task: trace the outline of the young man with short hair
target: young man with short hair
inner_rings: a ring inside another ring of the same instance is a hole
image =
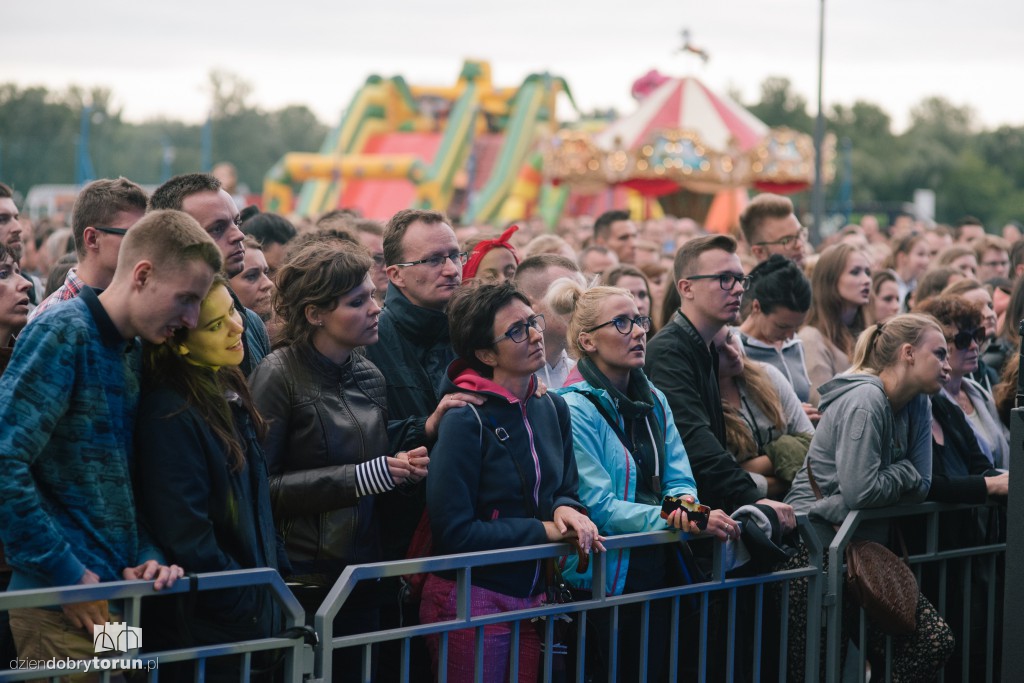
[[[594,223],[594,245],[606,247],[615,253],[619,263],[634,264],[636,257],[637,241],[639,232],[635,223],[631,220],[629,212],[624,210],[611,210],[600,215]]]
[[[240,228],[241,219],[234,200],[221,186],[220,181],[210,174],[191,173],[173,177],[156,189],[150,199],[149,210],[170,209],[182,211],[192,216],[217,244],[223,256],[223,271],[229,279],[244,270],[244,235]],[[245,330],[243,334],[244,358],[240,368],[247,377],[270,351],[270,342],[266,327],[259,315],[242,305],[236,294],[229,288],[237,309],[242,314]]]
[[[710,235],[689,240],[678,251],[675,258],[674,271],[681,302],[680,309],[648,345],[646,371],[652,382],[665,393],[689,457],[702,502],[730,513],[744,505],[759,503],[773,507],[785,531],[794,530],[796,523],[792,508],[786,504],[761,497],[754,482],[726,448],[724,418],[718,384],[718,354],[712,339],[726,325],[734,325],[738,320],[742,294],[747,283],[733,237],[721,235]]]
[[[807,238],[807,230],[801,226],[795,214],[792,202],[786,197],[769,193],[763,193],[756,196],[748,205],[740,215],[740,223],[744,238],[758,263],[766,261],[772,254],[780,254],[802,266]]]
[[[139,395],[140,339],[157,344],[170,340],[177,328],[196,326],[200,305],[222,263],[219,249],[194,220],[179,211],[156,211],[143,218],[124,238],[112,283],[100,294],[85,286],[79,296],[43,314],[22,333],[0,387],[0,470],[0,530],[8,562],[14,568],[10,590],[97,583],[127,579],[154,580],[157,591],[183,574],[181,567],[163,565],[161,555],[138,523],[131,482],[132,437]],[[92,625],[112,621],[106,601],[62,605],[62,610],[28,608],[10,610],[10,621],[20,657],[27,659],[93,658]]]
[[[136,184],[122,177],[117,179],[101,179],[88,184],[79,193],[72,210],[72,229],[79,264],[68,271],[63,285],[43,300],[30,316],[30,321],[55,304],[76,298],[84,285],[101,291],[111,284],[117,265],[118,254],[124,235],[145,214],[148,198],[144,190]]]

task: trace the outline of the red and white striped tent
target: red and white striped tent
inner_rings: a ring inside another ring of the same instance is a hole
[[[683,190],[704,194],[720,194],[715,203],[715,221],[735,226],[737,213],[745,202],[745,190],[752,187],[765,191],[789,193],[807,188],[813,180],[814,147],[810,136],[787,129],[773,129],[730,98],[717,94],[695,77],[671,78],[652,70],[634,83],[633,94],[640,100],[636,110],[595,133],[563,128],[545,146],[544,174],[553,184],[568,183],[578,195],[608,194],[607,188],[628,188],[648,197],[662,197]],[[826,163],[830,158],[831,144],[826,143]]]
[[[730,98],[716,94],[695,77],[669,78],[643,99],[635,112],[618,120],[595,136],[594,143],[605,151],[619,148],[637,149],[663,130],[684,130],[696,133],[707,147],[718,152],[725,152],[735,149],[746,153],[756,147],[769,134],[769,127],[748,111]]]

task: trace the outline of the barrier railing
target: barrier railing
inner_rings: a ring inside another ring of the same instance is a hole
[[[0,611],[22,608],[49,607],[64,604],[104,600],[121,603],[124,611],[115,618],[126,626],[139,627],[142,598],[188,593],[194,588],[200,592],[214,590],[249,587],[264,587],[282,607],[286,629],[304,625],[304,613],[299,603],[275,569],[246,569],[234,571],[202,574],[180,579],[171,587],[154,593],[152,581],[122,581],[69,587],[26,590],[0,593]],[[195,661],[194,680],[201,681],[205,679],[207,659],[229,655],[241,655],[239,682],[250,681],[252,670],[252,658],[255,653],[274,651],[283,653],[282,674],[284,683],[301,683],[312,668],[302,634],[298,633],[295,637],[278,637],[161,651],[147,651],[140,653],[138,646],[117,653],[123,670],[146,673],[146,679],[152,682],[159,681],[159,667],[166,664]],[[62,660],[63,667],[34,666],[26,662],[23,668],[0,672],[0,681],[16,681],[44,678],[52,679],[77,673],[95,673],[105,683],[118,671],[93,665],[91,669],[69,669],[67,661]],[[103,656],[97,655],[98,663],[103,664]],[[193,579],[199,585],[192,587]]]
[[[671,609],[669,643],[680,643],[681,600],[699,601],[695,625],[700,635],[693,652],[670,647],[668,679],[678,680],[681,656],[697,656],[696,680],[734,679],[737,662],[746,665],[745,677],[786,681],[787,647],[789,643],[789,583],[802,578],[808,581],[805,669],[808,680],[816,680],[823,655],[826,681],[834,683],[843,679],[843,555],[845,547],[865,522],[924,515],[924,551],[909,555],[920,584],[924,572],[938,583],[936,607],[945,618],[949,609],[946,598],[950,574],[956,575],[963,604],[959,606],[957,638],[959,676],[948,677],[965,681],[994,680],[995,644],[1000,636],[996,612],[1001,595],[996,579],[1006,542],[986,542],[967,547],[943,548],[939,531],[942,513],[970,513],[987,507],[928,503],[852,512],[828,548],[829,571],[822,570],[824,549],[806,517],[798,515],[798,532],[809,550],[810,566],[745,577],[726,576],[723,543],[712,543],[712,566],[709,580],[669,588],[612,596],[606,594],[607,563],[615,551],[678,542],[679,533],[667,531],[609,537],[605,544],[609,552],[594,554],[591,598],[484,616],[471,616],[469,588],[474,568],[558,557],[573,552],[568,544],[552,544],[346,567],[315,614],[313,627],[320,641],[310,648],[300,634],[139,654],[138,648],[128,650],[122,657],[148,672],[147,680],[158,681],[159,669],[150,666],[195,661],[195,680],[203,680],[208,659],[229,655],[241,656],[240,681],[250,680],[253,654],[269,651],[283,652],[282,681],[315,683],[332,680],[332,656],[337,648],[362,648],[362,681],[373,680],[372,648],[381,642],[400,641],[400,680],[409,681],[412,638],[434,634],[440,635],[440,680],[445,682],[448,633],[471,628],[477,641],[476,678],[481,681],[483,628],[490,624],[510,623],[513,653],[518,650],[520,622],[544,619],[542,681],[552,680],[555,618],[565,614],[581,622],[591,610],[612,610],[609,651],[614,653],[619,639],[617,610],[628,605],[642,604],[641,652],[650,636],[648,621],[651,601],[669,601]],[[456,575],[457,606],[454,620],[334,637],[333,621],[360,582],[420,573],[448,571]],[[127,581],[83,586],[0,593],[0,611],[100,600],[117,601],[124,607],[119,619],[131,627],[140,623],[142,599],[155,596],[151,582]],[[197,575],[199,591],[264,586],[283,608],[286,629],[304,624],[303,609],[277,572],[266,568]],[[972,648],[974,566],[977,562],[989,581],[984,586],[985,652],[979,656]],[[778,672],[763,670],[765,643],[761,636],[767,615],[778,619]],[[710,670],[709,626],[713,618],[725,618],[724,654]],[[0,682],[69,675],[69,670],[40,669],[0,671]],[[575,680],[583,682],[587,629],[577,629],[575,644]],[[845,669],[863,682],[866,676],[866,647],[859,647],[859,657]],[[193,589],[187,576],[158,595],[184,594]],[[737,627],[754,625],[752,640],[738,648]],[[750,623],[738,624],[738,604],[752,605]],[[892,676],[892,638],[886,640],[886,674]],[[866,621],[860,609],[859,643],[865,643]],[[646,662],[641,658],[640,669],[631,680],[646,681]],[[821,628],[826,629],[825,652],[819,650]],[[512,657],[511,681],[517,679],[518,662]],[[109,682],[112,670],[101,670],[99,679]],[[982,656],[984,676],[975,675]],[[712,606],[711,599],[719,595],[726,598]],[[614,654],[608,668],[615,674]],[[697,539],[693,543],[710,543],[710,539]]]
[[[811,550],[812,565],[808,567],[741,578],[726,578],[723,560],[723,543],[714,543],[711,577],[708,581],[658,590],[612,596],[606,595],[605,585],[608,557],[616,550],[677,542],[681,536],[670,531],[614,536],[604,542],[608,552],[593,554],[593,593],[591,599],[482,616],[470,616],[470,582],[474,567],[558,557],[573,552],[568,544],[553,544],[347,567],[315,614],[314,627],[321,639],[315,650],[314,678],[329,682],[332,677],[332,656],[335,649],[362,647],[362,680],[372,681],[371,648],[377,643],[401,640],[400,681],[409,681],[411,638],[433,634],[441,634],[439,680],[446,681],[447,634],[455,630],[474,629],[477,641],[476,677],[482,679],[481,643],[484,625],[511,622],[513,653],[518,650],[520,621],[544,618],[542,681],[552,680],[553,619],[563,614],[583,618],[589,610],[611,608],[614,615],[621,606],[658,600],[671,600],[670,643],[678,643],[681,597],[699,596],[698,681],[708,680],[708,649],[709,595],[720,591],[728,595],[724,672],[731,681],[736,657],[735,644],[737,592],[749,586],[754,593],[754,623],[760,623],[765,611],[765,586],[780,585],[779,631],[780,643],[778,680],[784,680],[788,633],[788,582],[806,577],[810,583],[807,634],[819,634],[823,575],[821,566],[822,546],[805,517],[799,517],[798,532]],[[336,637],[332,636],[334,619],[359,582],[418,573],[455,571],[457,584],[457,611],[455,620]],[[586,629],[576,629],[576,681],[583,682]],[[761,630],[756,628],[751,649],[753,681],[761,680]],[[678,680],[679,650],[673,646],[670,650],[669,680]],[[807,647],[806,670],[818,670],[818,647]],[[618,636],[613,615],[609,651],[614,652]],[[645,609],[640,652],[645,651],[648,634]],[[517,660],[512,656],[510,680],[517,680]],[[644,657],[636,680],[645,680]],[[808,638],[808,643],[817,643],[817,635]]]
[[[844,553],[846,547],[864,523],[876,520],[888,520],[916,516],[926,516],[925,550],[908,556],[920,587],[923,567],[935,564],[938,577],[938,601],[934,606],[944,618],[949,616],[946,603],[950,562],[962,564],[960,589],[963,601],[959,633],[955,633],[961,669],[959,679],[965,682],[979,680],[971,671],[972,657],[971,626],[973,606],[972,558],[984,558],[987,577],[985,613],[986,625],[985,681],[993,681],[994,647],[997,639],[996,620],[998,560],[1006,551],[1006,542],[993,542],[958,548],[940,548],[939,528],[942,514],[954,512],[967,513],[995,505],[964,505],[924,503],[886,508],[858,510],[849,514],[828,549],[829,563],[824,601],[827,633],[825,660],[827,683],[838,683],[842,678],[842,651],[846,644],[842,639],[843,609]],[[867,622],[863,610],[859,608],[858,659],[851,669],[860,681],[866,680],[866,634]],[[887,677],[892,675],[893,639],[887,635],[885,662]],[[940,674],[940,680],[945,680],[944,674]]]

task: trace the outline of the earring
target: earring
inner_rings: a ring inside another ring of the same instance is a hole
[[[318,321],[316,325],[322,328],[324,326],[324,322],[322,321]]]

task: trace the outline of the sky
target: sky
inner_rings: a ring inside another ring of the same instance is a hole
[[[194,0],[131,3],[108,0],[37,0],[7,3],[0,81],[59,89],[72,85],[109,87],[126,120],[140,121],[159,116],[201,122],[209,108],[208,73],[215,68],[233,72],[254,86],[251,103],[269,110],[296,103],[308,105],[324,123],[334,124],[368,74],[401,75],[411,84],[446,85],[454,83],[464,58],[489,59],[497,86],[517,86],[530,73],[547,71],[565,78],[581,110],[614,107],[626,114],[635,106],[629,94],[632,81],[653,68],[670,75],[695,75],[718,92],[738,91],[746,102],[757,101],[761,82],[769,76],[785,76],[816,112],[819,0],[518,0],[509,3],[486,0],[369,0],[295,0],[279,3]],[[1024,3],[1016,0],[827,0],[825,22],[824,105],[868,100],[892,115],[895,131],[907,125],[912,106],[934,94],[974,110],[979,127],[1024,126],[1024,39]],[[691,42],[710,53],[708,64],[678,52],[683,28],[690,30]],[[560,119],[576,118],[567,107],[559,111]]]

